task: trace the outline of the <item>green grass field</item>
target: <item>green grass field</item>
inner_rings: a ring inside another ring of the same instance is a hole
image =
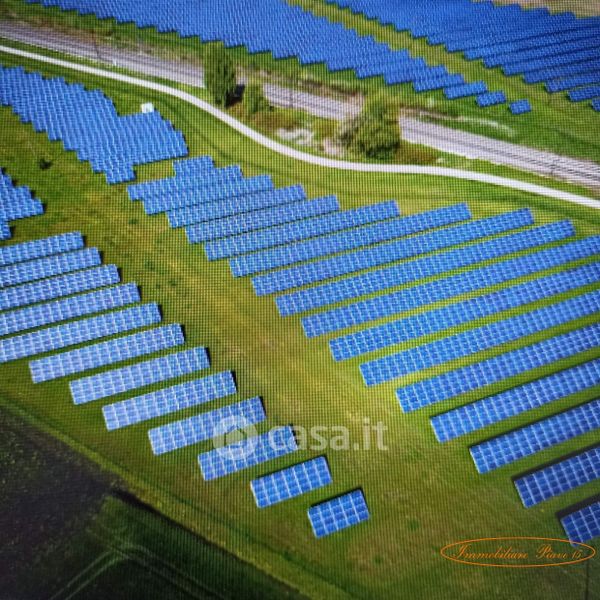
[[[322,64],[301,67],[295,59],[274,60],[270,54],[249,55],[242,47],[228,50],[237,65],[269,81],[275,78],[284,85],[300,85],[350,93],[371,94],[382,90],[403,107],[437,115],[444,115],[455,119],[447,121],[448,125],[516,143],[600,162],[600,147],[596,127],[590,126],[597,117],[587,103],[572,104],[561,94],[551,95],[545,92],[542,85],[529,86],[516,77],[506,77],[498,70],[485,69],[480,63],[467,61],[459,55],[448,53],[440,47],[433,47],[408,35],[324,3],[320,0],[288,0],[318,15],[340,22],[364,35],[371,35],[395,48],[405,48],[435,64],[444,64],[452,71],[462,73],[469,80],[484,80],[491,89],[503,89],[511,100],[528,98],[535,109],[532,113],[515,118],[504,105],[483,110],[477,107],[473,99],[446,101],[441,93],[415,94],[410,85],[384,86],[381,78],[359,79],[349,71],[330,73]],[[64,12],[54,8],[47,9],[36,4],[27,4],[20,0],[5,0],[0,7],[0,18],[17,18],[39,25],[50,26],[79,35],[93,34],[96,39],[111,43],[118,47],[139,47],[171,58],[175,57],[192,62],[200,62],[208,45],[191,38],[183,39],[174,34],[160,34],[150,28],[141,30],[132,25],[121,25],[112,20],[99,20],[92,16],[81,16],[72,11]]]
[[[522,507],[509,477],[516,473],[597,441],[592,434],[488,475],[478,477],[468,453],[467,445],[488,437],[497,430],[482,432],[442,446],[435,441],[427,419],[440,407],[404,416],[397,405],[391,385],[365,389],[355,363],[333,365],[325,339],[306,340],[296,318],[280,319],[271,299],[256,298],[248,280],[233,280],[225,262],[207,263],[200,248],[187,244],[183,232],[170,230],[164,217],[146,217],[141,206],[128,200],[124,186],[109,186],[71,153],[19,122],[9,109],[1,108],[0,163],[21,184],[28,184],[47,205],[46,215],[17,223],[14,242],[78,229],[103,252],[105,262],[121,266],[124,281],[138,281],[145,301],[159,301],[167,322],[184,323],[189,345],[207,345],[214,360],[211,370],[234,369],[241,399],[259,394],[264,398],[270,424],[348,426],[354,441],[360,441],[363,418],[385,423],[387,451],[326,452],[335,478],[333,486],[264,511],[256,509],[248,487],[249,480],[266,469],[257,468],[207,484],[203,482],[194,457],[209,445],[201,445],[158,458],[151,456],[144,425],[109,434],[104,430],[99,403],[74,408],[64,380],[34,387],[30,380],[25,360],[1,367],[0,396],[4,407],[26,413],[32,421],[123,479],[138,497],[172,519],[310,597],[429,598],[541,597],[555,599],[582,597],[587,586],[591,598],[600,591],[599,563],[531,570],[481,570],[451,563],[439,557],[443,545],[466,538],[511,535],[562,536],[555,511],[589,497],[597,488],[590,484],[528,511]],[[141,101],[150,101],[185,134],[191,155],[210,153],[218,165],[241,163],[245,174],[271,173],[278,186],[302,182],[310,196],[337,193],[344,208],[396,197],[405,215],[465,200],[478,218],[530,205],[539,223],[571,217],[580,235],[598,233],[600,221],[595,211],[491,186],[429,177],[351,174],[301,165],[258,147],[211,118],[176,100],[65,72],[67,77],[105,90],[122,112],[137,110]],[[304,512],[310,504],[358,486],[363,487],[372,515],[370,522],[316,542]],[[508,422],[510,427],[592,398],[597,389]],[[168,163],[140,169],[140,179],[169,174]],[[269,471],[312,455],[304,451],[268,466]],[[29,62],[26,66],[54,76],[58,71]],[[52,163],[49,169],[39,170],[40,158]],[[590,353],[570,362],[580,362],[598,354]],[[507,381],[494,389],[509,387],[516,381]],[[527,341],[558,333],[552,330]]]

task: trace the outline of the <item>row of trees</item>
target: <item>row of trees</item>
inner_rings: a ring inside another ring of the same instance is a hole
[[[376,96],[367,99],[360,115],[356,118],[342,124],[338,134],[338,140],[342,146],[355,155],[374,160],[388,160],[393,158],[401,144],[400,134],[396,116],[396,111],[388,99],[382,96]],[[217,106],[226,107],[233,97],[237,86],[235,65],[225,50],[218,46],[213,46],[208,51],[204,61],[205,85]],[[270,109],[259,85],[250,84],[244,89],[243,102],[246,114],[250,116]]]

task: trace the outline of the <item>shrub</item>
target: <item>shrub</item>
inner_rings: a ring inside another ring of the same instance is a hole
[[[221,46],[214,46],[208,50],[204,64],[204,70],[205,84],[208,91],[212,96],[215,103],[219,106],[226,107],[236,88],[236,79],[235,66],[226,52]]]
[[[389,160],[394,158],[401,144],[399,128],[393,108],[387,99],[380,96],[375,96],[367,99],[360,115],[354,119],[345,122],[341,125],[338,135],[339,142],[351,152],[368,159],[377,160]]]
[[[381,160],[387,160],[394,157],[400,145],[400,139],[396,124],[381,120],[368,119],[360,123],[355,132],[349,147],[351,151],[368,159]]]
[[[243,105],[247,115],[250,116],[269,109],[269,105],[263,93],[261,86],[257,84],[250,84],[245,87],[243,95]]]

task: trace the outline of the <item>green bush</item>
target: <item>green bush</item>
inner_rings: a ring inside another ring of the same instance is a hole
[[[371,160],[390,160],[395,157],[401,144],[400,132],[394,109],[387,99],[380,96],[375,96],[367,99],[360,115],[350,121],[343,123],[337,136],[341,144],[352,153]]]
[[[213,46],[207,51],[204,63],[204,70],[205,84],[208,91],[212,96],[215,103],[219,106],[226,107],[236,88],[236,76],[235,67],[229,56],[223,48],[219,46]]]
[[[263,93],[261,86],[257,84],[250,84],[245,87],[243,97],[243,105],[247,115],[250,116],[269,109],[269,105]]]
[[[385,160],[392,159],[395,155],[400,145],[400,138],[395,124],[373,119],[368,119],[359,124],[350,143],[349,149],[354,153],[369,159],[380,160]]]

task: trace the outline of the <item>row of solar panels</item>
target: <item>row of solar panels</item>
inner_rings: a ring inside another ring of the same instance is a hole
[[[588,262],[600,253],[600,237],[570,240],[576,232],[569,220],[535,227],[530,211],[521,210],[471,222],[467,206],[460,205],[402,218],[390,208],[390,202],[371,205],[371,212],[333,211],[322,217],[301,217],[281,223],[277,218],[288,219],[294,200],[272,208],[272,220],[259,229],[250,195],[237,196],[236,228],[211,227],[210,221],[204,225],[207,258],[229,258],[234,275],[255,274],[253,282],[272,280],[287,293],[275,298],[281,314],[294,314],[350,299],[352,303],[302,317],[305,332],[310,337],[416,310],[420,312],[329,340],[334,358],[341,360],[466,326],[468,330],[363,364],[362,371],[369,385],[391,380],[485,352],[497,352],[505,345],[567,325],[574,330],[516,349],[409,384],[396,391],[401,407],[408,412],[489,385],[598,347],[598,325],[586,325],[599,314],[598,262]],[[424,305],[454,299],[450,305],[423,311]],[[525,313],[498,319],[504,312],[529,307]],[[226,199],[210,201],[209,206],[232,201]],[[447,417],[453,425],[463,417]],[[364,214],[371,214],[376,220],[364,221]],[[481,326],[481,318],[494,320]],[[411,285],[396,292],[393,287]],[[503,288],[481,292],[502,284]],[[453,273],[467,266],[467,272]],[[360,296],[379,294],[363,300]],[[461,295],[476,293],[462,300]],[[159,443],[169,447],[162,437]]]
[[[121,284],[118,270],[113,266],[102,266],[99,252],[86,253],[83,236],[75,232],[0,247],[0,362],[42,355],[29,363],[32,378],[35,384],[75,375],[169,350],[186,343],[181,326],[176,324],[141,330],[121,337],[114,336],[160,323],[162,319],[158,306],[152,303],[143,305],[136,284]],[[83,404],[194,374],[209,367],[208,354],[204,348],[192,348],[70,380],[68,384],[75,404]],[[224,371],[102,406],[107,430],[115,430],[235,394],[237,389],[233,373]],[[248,425],[264,422],[267,416],[260,398],[253,398],[151,429],[147,434],[155,456],[207,440]],[[247,439],[247,448],[232,445],[199,454],[199,465],[206,481],[293,453],[297,448],[291,426]],[[252,488],[258,507],[268,506],[333,483],[326,457],[319,457],[253,480]],[[356,491],[315,505],[309,509],[308,516],[318,537],[344,528],[369,516],[361,490]],[[363,500],[361,518],[336,510],[336,519],[318,520],[332,505],[344,507],[358,497]],[[205,160],[175,163],[185,173],[201,170]],[[78,346],[60,353],[52,352]]]
[[[594,72],[599,58],[600,46],[598,35],[600,31],[600,20],[596,18],[577,19],[571,14],[552,15],[547,12],[524,10],[516,5],[509,7],[492,5],[493,11],[484,3],[475,3],[468,0],[458,0],[433,7],[427,2],[391,3],[380,0],[325,0],[329,3],[364,15],[381,23],[426,39],[431,44],[443,44],[448,52],[462,52],[466,60],[480,60],[487,69],[501,68],[506,75],[523,75],[527,83],[544,82],[549,91],[567,90],[571,87],[591,86],[600,82],[594,79]],[[568,96],[571,100],[600,99],[600,92],[597,87],[582,88]],[[478,97],[478,104],[501,103],[502,99],[499,92],[492,98],[484,94]],[[525,100],[510,107],[516,115],[532,109]],[[561,78],[566,78],[580,73],[582,78],[563,83]],[[597,102],[591,106],[598,110]],[[506,27],[508,21],[512,26]]]
[[[16,220],[42,214],[44,210],[42,203],[33,197],[31,191],[25,186],[16,187],[10,177],[0,170],[0,241],[10,239],[11,237],[10,223]]]
[[[387,85],[410,83],[416,93],[441,89],[447,99],[474,97],[478,106],[483,107],[507,103],[504,91],[489,91],[484,82],[467,82],[462,74],[450,73],[444,65],[429,65],[422,57],[414,57],[406,50],[395,50],[369,36],[363,36],[339,23],[316,17],[310,12],[298,6],[292,6],[280,0],[264,0],[259,4],[250,5],[242,0],[234,0],[213,6],[203,2],[189,4],[188,0],[151,0],[143,5],[136,1],[114,2],[110,0],[26,0],[66,10],[75,10],[82,14],[93,14],[100,19],[113,18],[120,23],[133,23],[139,27],[154,27],[160,32],[176,32],[185,37],[198,37],[203,42],[220,41],[227,47],[245,47],[250,54],[268,52],[276,59],[296,58],[301,65],[323,63],[332,72],[352,70],[358,78],[381,77]],[[526,101],[509,104],[509,109],[516,115],[532,109]]]
[[[27,73],[22,67],[12,68],[0,67],[0,106],[10,106],[23,123],[31,123],[37,132],[46,132],[51,140],[59,140],[63,142],[65,149],[75,151],[79,160],[89,161],[94,172],[104,172],[109,183],[117,183],[135,179],[133,166],[188,154],[184,137],[156,112],[123,116],[119,115],[111,100],[97,91],[88,91],[82,85],[68,83],[62,78],[45,79],[37,73]],[[30,201],[29,205],[22,203],[22,210],[36,211],[36,204]],[[39,210],[31,214],[40,214]]]

